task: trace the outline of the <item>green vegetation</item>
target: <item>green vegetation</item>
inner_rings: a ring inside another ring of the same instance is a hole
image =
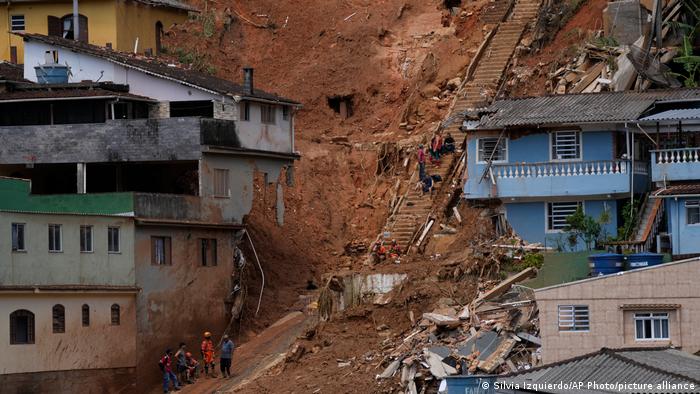
[[[507,263],[501,266],[501,273],[507,275],[508,272],[519,272],[530,267],[533,267],[539,269],[543,266],[544,261],[544,257],[542,253],[536,252],[525,252],[520,259],[509,259]]]
[[[673,60],[674,63],[682,65],[685,74],[672,73],[672,75],[682,78],[684,86],[690,88],[699,87],[698,81],[700,65],[700,56],[694,55],[694,50],[693,45],[697,33],[700,28],[700,0],[684,0],[683,5],[687,17],[695,21],[694,25],[673,21],[667,23],[673,30],[682,34],[682,45],[679,53]]]
[[[579,239],[583,241],[586,244],[587,250],[592,250],[600,236],[602,231],[601,223],[592,217],[584,214],[582,206],[579,206],[574,214],[571,215],[566,218],[567,224],[565,231],[569,233],[568,240],[572,249],[577,245]]]
[[[175,48],[175,54],[181,64],[188,65],[193,69],[197,71],[212,74],[216,73],[216,68],[210,64],[210,62],[206,55],[201,54],[196,51],[189,51],[182,48]]]
[[[639,206],[641,202],[639,199],[634,199],[633,202],[627,201],[622,209],[623,225],[618,228],[618,235],[617,240],[628,240],[633,233],[636,227],[637,223],[637,218],[639,210]]]

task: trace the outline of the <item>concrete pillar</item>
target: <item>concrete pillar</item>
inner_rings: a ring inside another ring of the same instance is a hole
[[[169,101],[161,101],[151,106],[149,113],[149,118],[160,119],[170,118],[170,108]]]
[[[80,194],[84,194],[87,192],[86,187],[86,164],[84,163],[77,163],[77,193]]]
[[[284,224],[284,203],[283,188],[282,184],[278,182],[276,190],[276,220],[278,225],[281,226]]]

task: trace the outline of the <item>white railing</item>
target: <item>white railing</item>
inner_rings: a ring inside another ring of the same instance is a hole
[[[682,148],[678,149],[670,149],[651,151],[655,156],[655,163],[659,164],[678,163],[695,163],[700,162],[700,148]]]
[[[614,174],[624,174],[628,173],[629,162],[625,160],[601,160],[599,161],[562,162],[526,163],[502,164],[492,166],[492,170],[494,178],[527,178],[544,177],[567,176],[603,175]]]

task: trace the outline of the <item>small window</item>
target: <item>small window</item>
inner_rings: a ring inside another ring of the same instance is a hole
[[[10,314],[10,345],[29,344],[34,344],[34,336],[35,331],[34,314],[27,310],[16,310]]]
[[[52,321],[53,333],[65,333],[65,310],[64,306],[60,304],[53,305],[52,314]]]
[[[275,116],[276,110],[275,112],[275,107],[271,105],[264,105],[264,104],[260,106],[261,110],[261,122],[264,124],[275,124],[276,122]]]
[[[12,223],[11,228],[12,247],[12,251],[26,251],[25,246],[25,224],[21,223]]]
[[[203,266],[217,266],[217,239],[200,239],[200,264]]]
[[[23,15],[11,15],[11,31],[17,32],[20,31],[24,31],[25,29],[25,16]]]
[[[285,106],[282,107],[282,116],[283,120],[289,120],[290,108],[290,107],[285,105]]]
[[[119,227],[108,227],[108,253],[120,253],[120,231]]]
[[[478,141],[478,150],[477,161],[483,163],[487,162],[490,158],[494,162],[503,162],[507,161],[507,141],[505,138],[501,138],[499,143],[499,138],[480,138]]]
[[[83,303],[82,308],[82,326],[87,328],[90,324],[90,310],[89,305]]]
[[[686,214],[686,218],[687,224],[700,224],[700,201],[696,200],[685,201]]]
[[[662,313],[634,313],[635,329],[635,336],[636,340],[669,340],[669,315],[666,311]]]
[[[92,235],[93,231],[93,226],[87,225],[81,225],[80,228],[80,252],[86,253],[93,252],[93,239]]]
[[[213,194],[217,197],[230,197],[229,178],[229,169],[214,169],[213,173],[214,177]]]
[[[171,237],[155,236],[151,236],[151,247],[152,251],[151,256],[151,263],[154,265],[172,265],[171,256]]]
[[[570,215],[574,214],[579,207],[583,207],[583,202],[546,202],[547,210],[547,231],[562,231],[568,226],[567,219]]]
[[[120,325],[120,306],[117,304],[113,304],[111,307],[111,325]]]
[[[558,305],[558,321],[559,331],[588,331],[590,327],[589,322],[589,309],[587,305]]]
[[[249,121],[250,119],[250,103],[247,101],[245,101],[240,104],[241,118],[241,120],[245,121]]]
[[[62,226],[59,224],[48,224],[48,243],[50,252],[62,252],[62,247],[61,232]]]
[[[581,132],[577,131],[559,131],[551,133],[551,160],[577,160],[581,159]]]

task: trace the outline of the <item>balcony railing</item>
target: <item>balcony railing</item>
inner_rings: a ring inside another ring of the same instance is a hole
[[[558,177],[598,175],[621,174],[628,174],[629,162],[625,160],[601,160],[599,161],[561,162],[525,163],[520,163],[496,165],[492,165],[492,171],[495,179]],[[640,164],[639,170],[647,171],[645,163],[635,163],[635,172],[637,172],[637,164]]]
[[[682,163],[696,163],[700,162],[700,148],[682,148],[678,149],[670,149],[654,151],[655,155],[655,163],[659,164]]]
[[[689,148],[669,149],[651,151],[652,157],[652,178],[653,182],[670,181],[695,180],[700,178],[700,148],[696,147]]]

